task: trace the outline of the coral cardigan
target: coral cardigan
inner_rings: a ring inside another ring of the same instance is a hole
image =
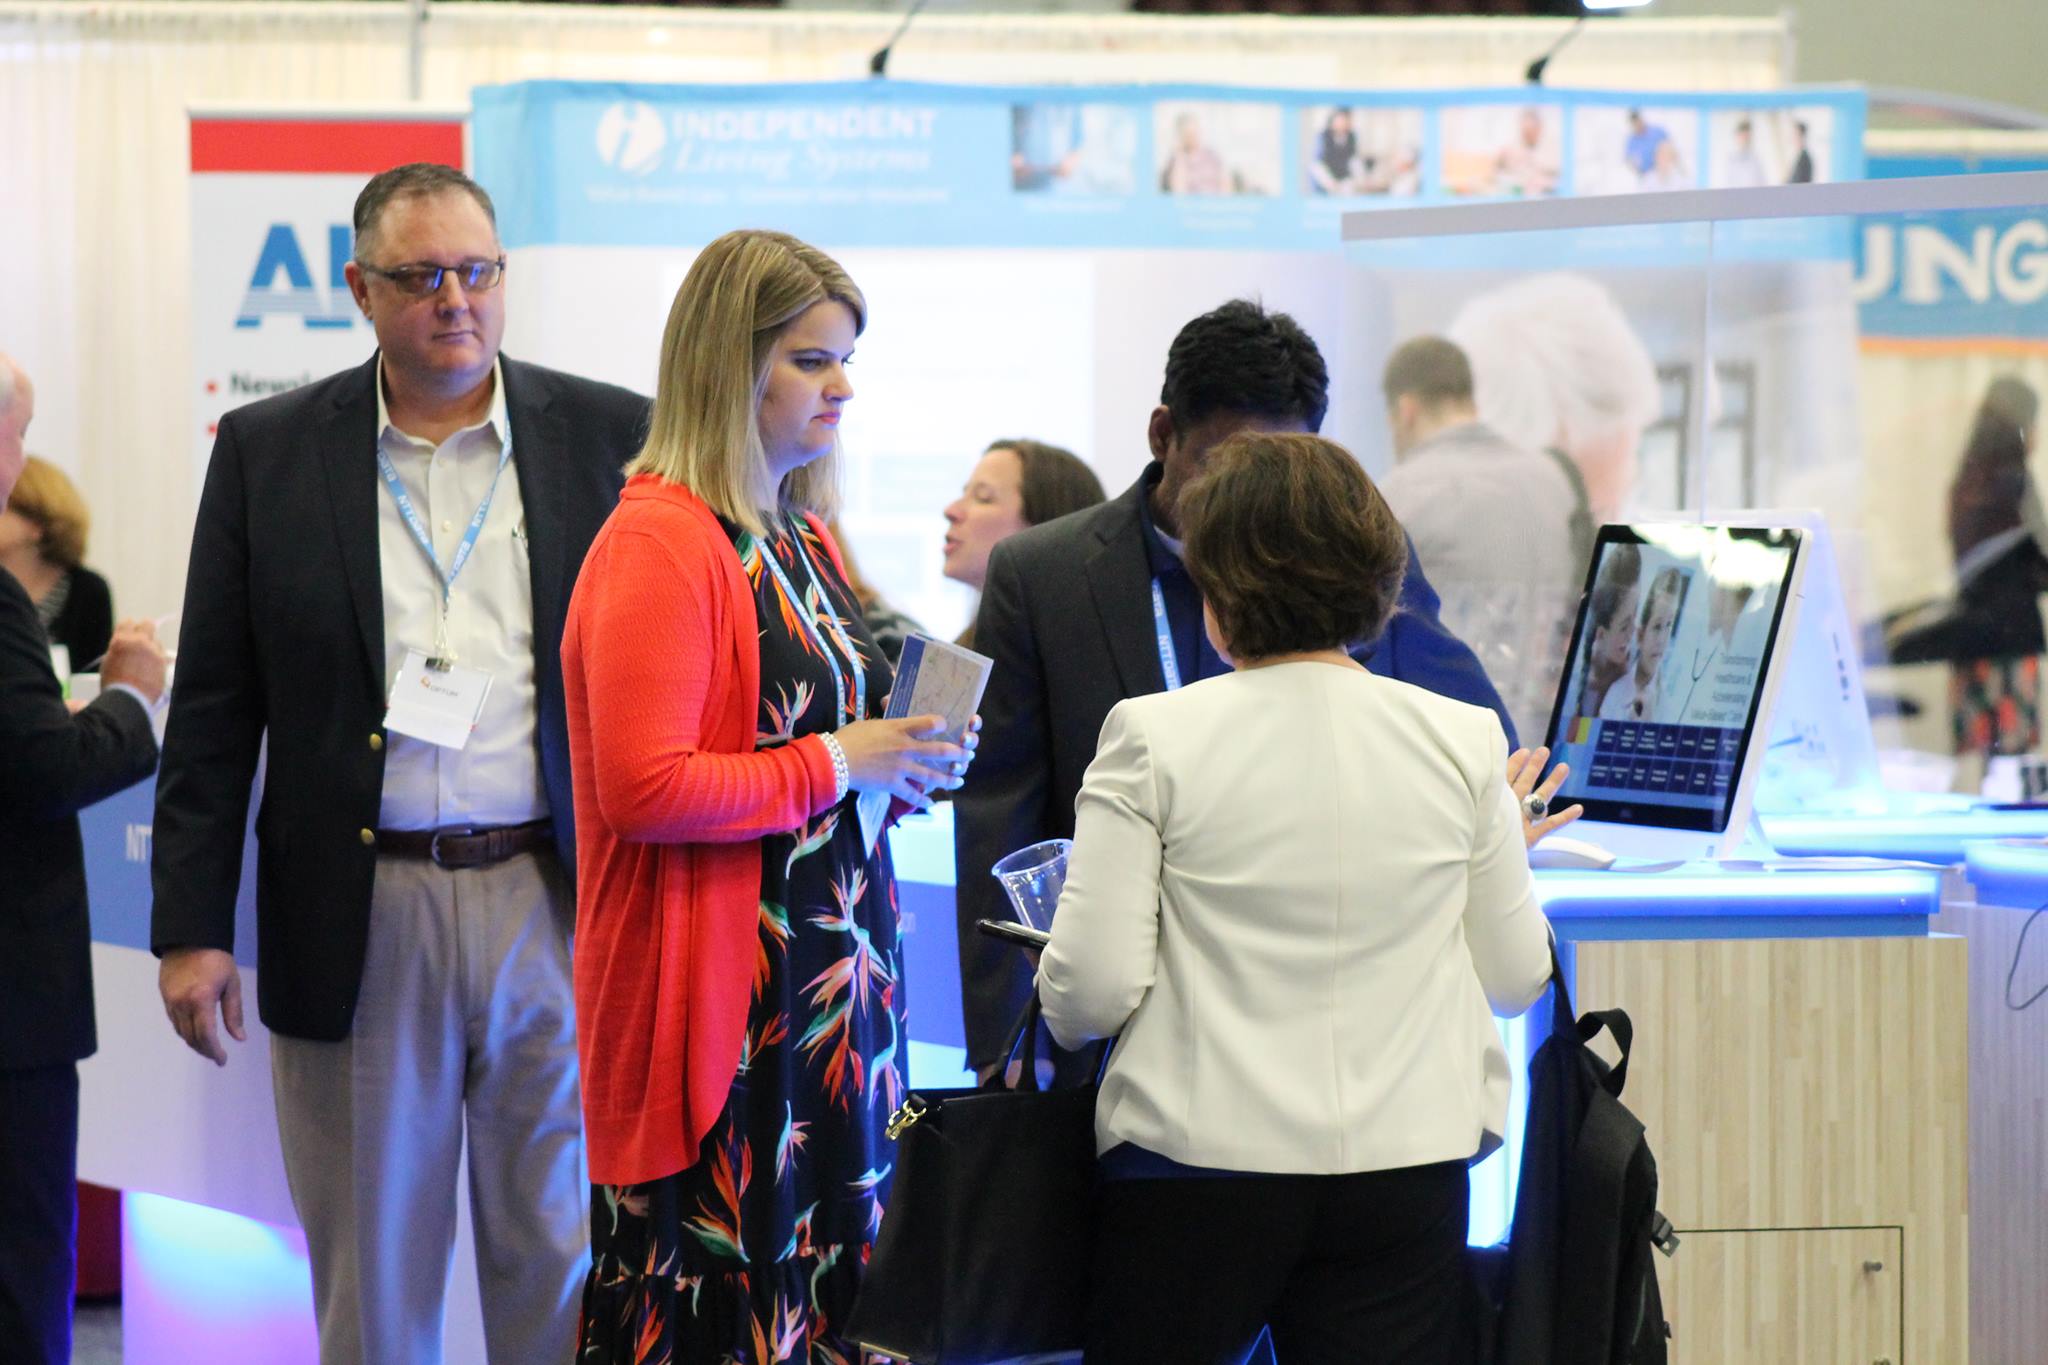
[[[740,1059],[757,954],[761,837],[791,830],[832,804],[835,782],[829,752],[817,736],[756,753],[761,661],[753,594],[728,536],[706,504],[691,492],[648,474],[633,478],[588,552],[570,604],[562,649],[579,861],[574,986],[590,1179],[599,1184],[640,1184],[694,1165],[702,1140],[725,1105]],[[837,549],[812,519],[837,566]]]

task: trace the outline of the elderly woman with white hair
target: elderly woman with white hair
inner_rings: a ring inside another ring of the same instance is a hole
[[[1460,309],[1447,334],[1470,358],[1480,419],[1521,447],[1560,452],[1581,486],[1591,525],[1616,519],[1637,480],[1640,435],[1660,412],[1659,384],[1651,355],[1606,286],[1581,274],[1556,272],[1532,275],[1471,299]]]

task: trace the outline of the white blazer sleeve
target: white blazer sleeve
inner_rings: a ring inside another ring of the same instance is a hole
[[[1054,1038],[1067,1049],[1119,1033],[1154,981],[1157,962],[1162,847],[1160,810],[1152,758],[1141,721],[1126,701],[1110,711],[1076,802],[1076,830],[1069,870],[1037,977],[1045,1022]]]
[[[1550,975],[1549,927],[1538,904],[1528,861],[1519,805],[1505,778],[1506,740],[1496,721],[1489,717],[1488,768],[1480,774],[1474,836],[1463,925],[1469,952],[1490,1006],[1498,1016],[1519,1015],[1540,997]]]

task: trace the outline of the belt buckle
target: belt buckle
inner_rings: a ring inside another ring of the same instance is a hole
[[[462,838],[475,836],[477,832],[474,827],[447,827],[436,829],[430,839],[428,854],[430,862],[449,870],[449,864],[443,861],[441,844],[444,837]]]

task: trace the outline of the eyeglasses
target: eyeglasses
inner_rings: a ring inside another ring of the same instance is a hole
[[[466,292],[480,293],[496,289],[504,277],[506,261],[503,257],[493,260],[471,259],[452,266],[429,263],[412,264],[386,269],[358,261],[358,267],[366,273],[383,277],[391,282],[403,293],[418,297],[432,296],[440,292],[446,275],[452,274]]]

